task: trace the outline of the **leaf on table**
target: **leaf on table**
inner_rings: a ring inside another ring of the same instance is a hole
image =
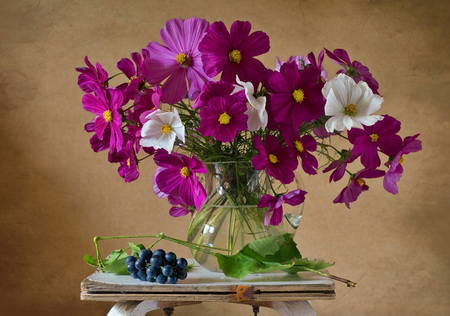
[[[267,238],[261,239],[249,243],[240,251],[245,255],[263,262],[286,262],[294,259],[303,258],[298,250],[296,244],[293,240],[291,234],[283,234],[285,235],[272,236]]]
[[[84,261],[88,264],[94,267],[98,267],[97,262],[97,260],[92,256],[86,254],[85,256],[84,254]]]
[[[128,255],[124,250],[115,250],[103,261],[104,267],[104,271],[109,272],[111,272],[119,274],[129,274],[126,270],[126,265],[125,261]]]
[[[305,268],[316,270],[321,270],[329,267],[334,265],[334,263],[330,263],[322,260],[314,259],[310,260],[306,258],[299,258],[301,259],[296,259],[293,266],[288,269],[284,269],[282,270],[288,273],[296,273],[300,271],[309,271]]]

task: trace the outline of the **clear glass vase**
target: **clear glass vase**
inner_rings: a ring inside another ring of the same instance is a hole
[[[290,186],[283,185],[269,176],[263,171],[258,171],[254,169],[250,162],[220,162],[220,163],[206,163],[208,172],[205,176],[204,183],[207,195],[207,199],[200,210],[194,213],[189,226],[187,240],[192,243],[211,248],[211,251],[229,255],[235,254],[249,242],[267,237],[288,233],[294,235],[301,220],[303,209],[303,204],[294,207],[283,203],[283,220],[278,226],[264,225],[264,219],[268,208],[258,208],[257,205],[260,198],[266,193],[273,196],[274,192],[281,194],[298,189],[303,189],[303,182],[297,173],[294,181]],[[192,255],[197,262],[209,271],[220,272],[220,270],[215,257],[196,250],[191,250]]]

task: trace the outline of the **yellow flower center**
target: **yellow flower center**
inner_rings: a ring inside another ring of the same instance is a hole
[[[230,123],[230,120],[231,118],[226,112],[221,114],[218,120],[220,124],[226,125]]]
[[[344,107],[344,114],[350,116],[355,116],[357,112],[357,108],[355,104],[349,104]]]
[[[185,67],[189,66],[190,62],[189,58],[186,54],[182,53],[180,53],[176,56],[176,60],[181,66],[185,66]]]
[[[400,164],[402,165],[404,163],[404,159],[403,154],[402,157],[401,155],[398,161],[399,163]]]
[[[128,158],[127,161],[127,166],[130,167],[130,158]]]
[[[114,120],[113,119],[112,112],[109,110],[107,110],[103,112],[103,116],[106,122],[110,122]]]
[[[322,75],[320,78],[320,80],[322,83],[326,83],[326,81]]]
[[[242,55],[240,51],[238,50],[232,50],[229,54],[229,59],[230,61],[238,64],[240,63],[242,59]]]
[[[293,91],[292,95],[294,99],[297,103],[301,103],[304,99],[304,93],[302,89],[296,89],[298,90],[294,90],[294,93]]]
[[[191,175],[191,170],[187,167],[186,166],[184,167],[180,170],[180,174],[185,178]]]
[[[376,134],[371,134],[369,135],[372,142],[376,142],[378,140],[379,136]]]
[[[276,156],[272,154],[269,154],[269,158],[268,156],[270,163],[274,164],[278,162],[278,160]]]
[[[135,79],[139,78],[135,75],[136,76],[132,76],[129,80],[130,83],[133,79]]]
[[[355,180],[359,183],[359,185],[362,187],[365,183],[365,181],[363,179],[359,178]]]
[[[164,124],[161,128],[162,133],[165,134],[169,134],[172,130],[171,126],[168,124]]]
[[[295,148],[298,150],[296,151],[303,152],[304,150],[303,144],[299,141],[294,141]]]

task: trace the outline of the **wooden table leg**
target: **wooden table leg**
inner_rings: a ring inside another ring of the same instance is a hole
[[[250,304],[255,305],[271,308],[278,312],[282,316],[317,316],[309,301],[290,301],[286,302],[278,301],[272,302],[253,302]]]
[[[107,315],[108,316],[143,316],[147,313],[153,310],[168,308],[172,308],[178,306],[183,306],[188,305],[199,304],[203,302],[195,302],[191,301],[183,302],[163,302],[148,300],[144,301],[135,301],[119,302],[114,305]]]

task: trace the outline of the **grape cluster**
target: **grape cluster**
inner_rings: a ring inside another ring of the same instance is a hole
[[[187,273],[186,269],[188,265],[186,259],[176,257],[175,253],[171,252],[166,252],[161,249],[156,250],[153,252],[149,249],[142,249],[139,254],[139,258],[132,256],[128,256],[126,259],[126,268],[133,278],[143,280],[141,281],[157,282],[161,284],[169,283],[170,284],[176,284],[179,280],[183,280],[187,277]]]

